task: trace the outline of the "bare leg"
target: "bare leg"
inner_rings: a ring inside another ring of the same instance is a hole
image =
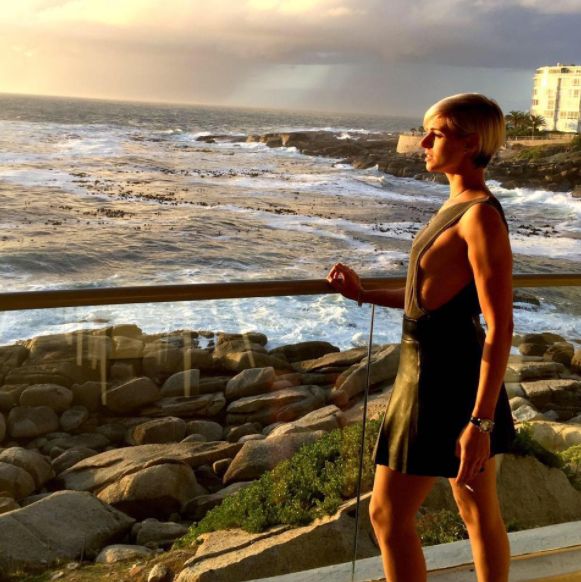
[[[508,582],[508,576],[510,561],[510,551],[508,538],[500,510],[496,488],[496,478],[495,461],[493,456],[486,464],[485,471],[468,484],[474,491],[456,485],[454,478],[450,480],[453,493],[460,513],[466,525],[469,534],[478,582]]]
[[[418,509],[433,485],[435,478],[404,474],[394,471],[383,465],[377,465],[370,507],[370,518],[380,546],[386,579],[389,582],[424,582],[426,578],[426,566],[419,538],[416,531],[415,522]]]

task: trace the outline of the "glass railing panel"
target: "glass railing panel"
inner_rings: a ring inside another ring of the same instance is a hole
[[[367,364],[371,308],[328,295],[15,311],[0,313],[0,467],[3,511],[25,511],[41,520],[49,495],[57,491],[84,491],[121,511],[110,539],[95,542],[88,532],[69,557],[90,563],[108,542],[168,549],[176,542],[183,553],[173,573],[188,568],[192,576],[208,568],[252,569],[254,579],[343,563],[336,580],[351,580],[351,558],[380,557],[368,511],[374,469],[371,453],[397,370],[402,310],[375,308],[370,368]],[[499,459],[497,472],[501,508],[510,531],[580,518],[575,511],[578,494],[581,395],[579,287],[517,289],[515,293],[515,333],[505,383],[518,433],[515,450]],[[445,480],[441,478],[419,512],[418,525],[425,546],[467,536]],[[30,551],[2,564],[3,571],[37,557]],[[366,438],[357,507],[362,427],[364,414]],[[66,493],[58,503],[79,504],[77,493]],[[368,373],[371,382],[366,410],[363,396]],[[151,555],[139,558],[149,568]],[[75,504],[77,514],[90,510]]]
[[[121,512],[107,539],[95,540],[91,528],[77,534],[84,547],[73,547],[68,558],[92,560],[111,542],[167,549],[175,542],[191,560],[191,573],[213,569],[226,575],[228,569],[252,567],[255,579],[351,561],[353,549],[363,401],[366,382],[370,309],[333,295],[9,311],[0,313],[0,409],[2,434],[0,462],[15,467],[25,455],[36,468],[35,477],[20,487],[6,485],[6,507],[40,516],[58,491],[86,492]],[[402,313],[386,310],[377,314],[372,357],[372,399],[392,381],[397,365],[397,350],[387,345],[398,337]],[[14,556],[12,566],[24,569],[36,556]],[[369,492],[372,472],[367,458],[362,496]],[[369,536],[367,508],[362,510],[360,534]],[[373,543],[359,544],[359,556],[373,554]],[[58,503],[84,505],[70,493]]]

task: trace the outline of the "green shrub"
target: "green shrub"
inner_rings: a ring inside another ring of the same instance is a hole
[[[526,147],[518,153],[517,159],[532,161],[539,160],[562,152],[566,150],[567,146],[559,144],[553,145],[549,144],[539,145]]]
[[[427,512],[417,520],[417,528],[422,544],[426,546],[447,543],[468,538],[468,534],[464,523],[458,513],[444,509],[445,510],[431,511]]]
[[[344,500],[354,497],[356,493],[362,427],[359,423],[340,430],[334,430],[312,444],[304,445],[293,457],[282,462],[246,488],[227,498],[220,505],[213,509],[176,544],[181,546],[194,542],[203,533],[236,527],[251,532],[260,532],[276,525],[286,524],[296,526],[304,525],[321,516],[333,514]],[[362,480],[362,492],[371,489],[374,473],[374,466],[371,455],[379,429],[380,421],[375,420],[367,422]]]
[[[581,490],[581,444],[570,447],[564,451],[560,452],[559,456],[564,465],[564,469],[571,483],[576,489]]]
[[[524,456],[528,455],[533,456],[542,463],[549,467],[563,469],[564,464],[561,458],[556,454],[548,450],[533,438],[533,430],[529,423],[524,423],[516,430],[516,437],[512,444],[511,453],[515,455]]]

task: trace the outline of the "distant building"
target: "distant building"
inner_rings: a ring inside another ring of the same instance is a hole
[[[546,124],[543,129],[552,131],[581,132],[581,66],[571,65],[563,65],[559,63],[555,66],[546,66],[538,68],[534,77],[534,85],[532,97],[531,114],[540,115],[545,119]]]

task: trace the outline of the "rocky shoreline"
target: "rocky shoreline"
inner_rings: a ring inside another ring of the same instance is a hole
[[[399,177],[406,177],[421,180],[436,180],[446,184],[444,175],[436,175],[426,172],[422,154],[409,154],[401,155],[396,152],[398,137],[390,134],[346,136],[327,131],[301,131],[303,132],[271,133],[259,135],[214,135],[200,136],[196,140],[207,143],[225,142],[238,143],[262,143],[271,148],[294,147],[300,152],[306,155],[336,158],[342,163],[351,165],[357,169],[364,169],[376,166],[382,172]],[[533,160],[519,158],[518,154],[522,149],[508,149],[504,151],[492,161],[487,170],[487,178],[498,181],[504,187],[510,189],[521,187],[565,192],[572,191],[575,196],[581,197],[581,152],[561,152],[559,147],[546,148],[546,155],[540,155]]]
[[[312,443],[328,432],[361,421],[361,400],[367,373],[367,348],[340,349],[325,341],[311,341],[268,349],[268,338],[260,332],[239,334],[191,330],[149,335],[134,325],[117,326],[39,337],[0,348],[0,573],[38,571],[71,562],[71,572],[87,561],[114,567],[120,563],[128,574],[127,560],[141,563],[129,579],[154,581],[240,581],[279,573],[272,553],[292,557],[308,539],[310,567],[325,566],[346,553],[328,554],[324,545],[354,524],[351,500],[338,513],[303,529],[281,527],[260,538],[240,531],[204,535],[203,545],[188,552],[165,551],[212,508],[294,454],[304,443]],[[511,356],[504,380],[516,421],[531,423],[534,438],[554,452],[581,445],[581,350],[557,334],[541,333],[513,337],[521,355]],[[528,527],[581,519],[581,492],[573,489],[561,471],[545,467],[533,458],[505,456],[499,478],[504,517]],[[381,415],[397,371],[400,345],[387,343],[372,348],[370,417]],[[453,504],[445,483],[441,483],[425,504],[431,509],[446,508]],[[371,540],[364,545],[368,556],[379,553]],[[546,507],[534,499],[554,499]],[[57,576],[66,580],[68,569]],[[372,541],[369,524],[364,527]]]

